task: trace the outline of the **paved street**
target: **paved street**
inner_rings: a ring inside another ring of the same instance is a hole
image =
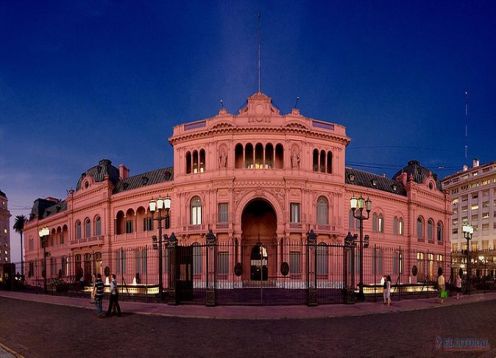
[[[183,318],[136,314],[125,314],[121,317],[98,319],[92,310],[16,300],[0,297],[0,343],[27,357],[82,357],[98,350],[98,356],[104,357],[127,356],[207,357],[220,356],[232,357],[305,356],[321,357],[338,356],[387,356],[392,357],[419,356],[495,356],[496,335],[494,324],[496,318],[495,301],[490,301],[405,312],[397,312],[356,317],[345,317],[321,319],[243,320],[227,320]],[[487,338],[493,350],[488,352],[443,353],[435,350],[435,336],[447,338]]]

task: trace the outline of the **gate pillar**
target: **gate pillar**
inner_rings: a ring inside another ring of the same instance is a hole
[[[169,273],[168,294],[168,298],[167,303],[170,305],[176,305],[177,303],[176,287],[177,263],[176,251],[177,243],[177,239],[174,233],[172,233],[167,244],[167,248],[169,257]]]
[[[215,306],[216,304],[215,279],[216,267],[216,260],[217,238],[210,228],[206,236],[207,251],[206,260],[206,306]]]
[[[307,278],[308,298],[307,302],[308,306],[318,306],[317,297],[317,240],[317,236],[312,229],[307,234]]]
[[[354,251],[355,245],[354,238],[349,231],[347,236],[344,241],[343,254],[343,281],[344,285],[343,290],[343,302],[346,304],[355,304],[355,295],[354,290],[355,286],[354,279],[355,274],[354,259]]]

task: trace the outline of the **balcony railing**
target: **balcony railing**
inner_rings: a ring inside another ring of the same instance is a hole
[[[70,244],[72,246],[84,246],[99,245],[103,244],[104,240],[104,236],[102,235],[98,235],[100,236],[94,236],[86,238],[83,238],[76,240],[71,241]]]

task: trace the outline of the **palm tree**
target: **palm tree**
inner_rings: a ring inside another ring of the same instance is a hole
[[[17,217],[16,215],[14,226],[13,224],[13,229],[20,234],[21,242],[21,276],[23,280],[24,278],[24,265],[23,258],[24,254],[23,251],[23,236],[24,226],[27,220],[27,218],[23,215],[18,215]]]

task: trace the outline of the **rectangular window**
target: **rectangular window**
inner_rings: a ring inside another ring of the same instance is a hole
[[[127,220],[126,223],[126,233],[128,234],[133,232],[133,221],[131,220]]]
[[[218,223],[228,223],[228,203],[219,203],[218,206]]]
[[[227,275],[229,272],[229,252],[219,252],[218,254],[217,269],[217,273],[220,275]]]
[[[290,275],[297,275],[301,274],[301,256],[300,252],[296,251],[291,251],[289,254],[289,271]]]
[[[298,203],[291,203],[290,206],[290,223],[300,223],[300,204]]]
[[[193,275],[197,275],[202,273],[202,247],[198,245],[194,244],[193,247]]]
[[[143,231],[153,231],[153,218],[144,218],[143,221]]]
[[[317,248],[317,275],[327,275],[328,273],[328,247],[325,245],[318,245]]]

